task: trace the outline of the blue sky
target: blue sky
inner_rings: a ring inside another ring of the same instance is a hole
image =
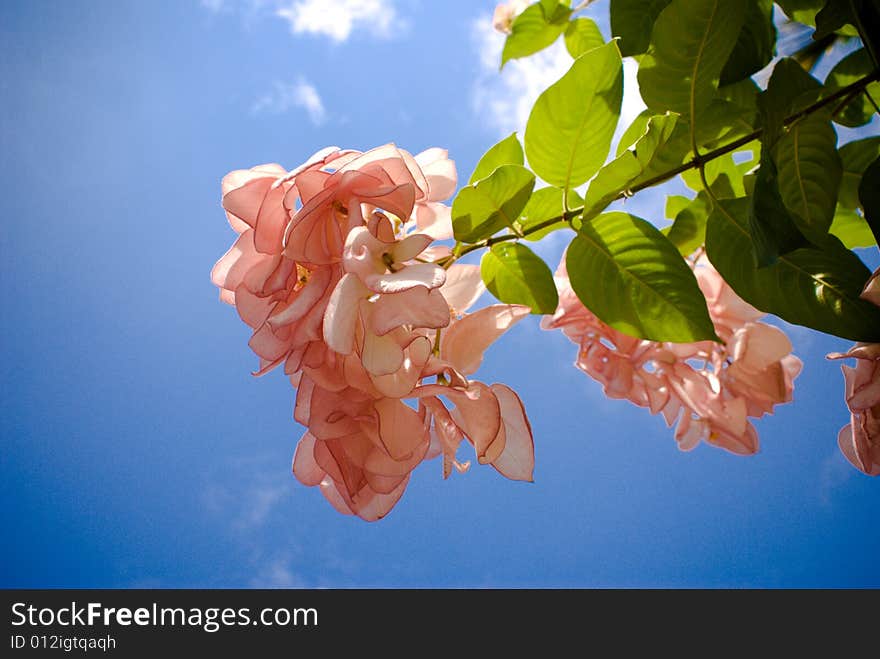
[[[432,145],[448,148],[464,180],[483,151],[523,122],[528,101],[566,67],[559,48],[531,62],[495,70],[499,38],[487,28],[494,2],[413,0],[350,2],[353,13],[302,12],[295,1],[43,2],[0,3],[0,166],[4,180],[2,250],[2,415],[0,585],[9,587],[494,586],[723,586],[880,586],[879,482],[853,470],[836,448],[837,431],[847,420],[840,366],[823,358],[848,343],[799,328],[790,333],[806,370],[797,381],[795,401],[757,424],[763,449],[747,459],[706,446],[681,454],[663,421],[624,402],[606,400],[597,384],[572,367],[576,349],[561,334],[542,332],[535,317],[519,324],[487,354],[480,379],[508,383],[520,393],[529,412],[536,440],[535,484],[509,482],[487,466],[442,481],[438,460],[419,466],[402,501],[387,519],[373,525],[337,514],[316,490],[300,486],[290,474],[290,460],[302,429],[291,420],[293,391],[279,372],[253,379],[247,329],[218,298],[208,271],[233,240],[219,203],[220,178],[230,170],[273,161],[292,167],[326,145],[365,149],[391,141],[415,153]],[[663,197],[639,195],[628,207],[652,221],[662,222]],[[548,260],[557,259],[565,242],[557,238],[539,248]],[[597,2],[590,13],[605,17],[608,2]],[[639,111],[631,95],[627,114]]]

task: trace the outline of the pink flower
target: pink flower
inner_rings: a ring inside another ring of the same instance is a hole
[[[831,359],[853,358],[857,360],[855,368],[845,365],[841,366],[845,380],[846,392],[845,396],[852,420],[839,431],[838,444],[845,457],[858,469],[868,475],[875,476],[880,474],[880,344],[857,343],[846,353],[834,353],[827,356]],[[862,298],[880,305],[880,268],[869,279],[861,295]]]
[[[513,21],[529,4],[528,0],[508,0],[508,2],[501,3],[496,6],[493,16],[493,26],[496,31],[506,34],[510,34]]]
[[[297,391],[293,418],[307,428],[296,449],[292,472],[304,484],[318,487],[336,509],[371,521],[384,517],[399,500],[415,467],[428,458],[444,454],[444,474],[455,460],[457,446],[465,437],[474,445],[480,462],[489,463],[507,477],[530,481],[534,462],[532,435],[521,401],[511,388],[468,380],[481,363],[483,351],[509,327],[529,312],[525,307],[499,305],[464,315],[484,289],[477,266],[439,267],[434,261],[451,253],[450,247],[433,243],[453,236],[450,211],[441,201],[453,195],[456,185],[455,166],[444,149],[429,149],[415,156],[390,144],[364,153],[327,148],[290,173],[272,164],[230,174],[223,181],[223,201],[230,223],[241,236],[211,272],[223,300],[235,305],[242,319],[255,330],[250,345],[260,357],[259,375],[282,363]],[[441,395],[456,405],[450,412],[440,400]]]
[[[653,342],[624,335],[603,323],[584,307],[570,286],[563,259],[556,274],[560,300],[556,313],[542,321],[543,329],[559,329],[579,347],[576,366],[601,383],[608,397],[626,399],[637,405],[663,415],[668,425],[676,424],[675,437],[681,450],[691,450],[702,440],[738,454],[750,454],[758,451],[758,436],[748,419],[772,412],[774,405],[791,401],[794,380],[801,368],[800,360],[790,354],[792,346],[782,330],[756,321],[764,315],[739,299],[705,258],[694,264],[698,282],[707,299],[708,307],[718,335],[725,340],[725,345],[708,341],[686,344]]]

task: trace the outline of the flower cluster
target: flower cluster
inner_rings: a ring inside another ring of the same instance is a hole
[[[477,266],[455,265],[446,270],[435,262],[451,253],[448,247],[433,243],[452,236],[449,208],[441,202],[456,190],[456,170],[445,149],[430,149],[415,156],[390,144],[365,152],[329,148],[317,153],[303,165],[289,172],[274,164],[229,173],[222,182],[223,205],[238,239],[211,271],[222,300],[234,305],[243,321],[254,330],[249,344],[260,360],[257,376],[281,365],[297,392],[293,418],[307,428],[296,449],[292,472],[304,485],[317,486],[338,511],[372,521],[384,517],[401,497],[413,469],[425,459],[443,455],[443,475],[468,466],[456,460],[457,449],[465,437],[474,447],[479,463],[490,464],[510,479],[531,480],[534,461],[532,435],[521,401],[509,387],[470,380],[488,346],[530,310],[519,305],[496,305],[466,314],[483,290]]]
[[[845,457],[858,469],[866,474],[873,476],[880,475],[880,344],[857,343],[847,353],[834,353],[827,356],[831,359],[855,358],[857,360],[854,368],[845,364],[841,365],[845,380],[845,399],[852,418],[850,423],[842,427],[838,435],[838,444]],[[868,281],[861,295],[862,298],[880,306],[880,269],[877,269]]]
[[[758,435],[747,417],[759,417],[772,412],[774,405],[791,401],[794,380],[802,368],[801,360],[791,354],[792,346],[785,334],[776,327],[758,321],[764,315],[740,299],[705,258],[695,261],[695,274],[706,299],[716,332],[723,343],[708,341],[683,344],[649,341],[627,336],[603,323],[584,307],[570,286],[563,259],[555,276],[560,298],[556,313],[541,322],[544,329],[561,329],[568,338],[580,347],[575,365],[601,383],[608,397],[627,400],[654,413],[661,413],[669,426],[676,425],[675,437],[681,450],[691,450],[702,440],[737,454],[754,454],[758,449]]]

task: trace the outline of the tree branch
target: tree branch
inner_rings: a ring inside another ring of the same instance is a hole
[[[688,170],[703,167],[712,160],[732,152],[761,137],[763,129],[759,128],[750,133],[714,150],[695,156],[684,163],[621,192],[618,196],[609,201],[599,212],[615,201],[629,197],[644,189],[658,185]],[[569,223],[584,212],[584,206],[565,211],[559,215],[529,227],[520,233],[508,233],[495,236],[464,247],[452,255],[437,262],[446,268],[461,257],[478,249],[486,248],[498,243],[519,239],[560,223]],[[867,76],[820,99],[803,109],[785,118],[782,125],[787,126],[828,106],[840,99],[846,97],[854,98],[871,83],[880,79],[880,68]]]

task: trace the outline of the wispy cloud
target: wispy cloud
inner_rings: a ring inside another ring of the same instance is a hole
[[[240,14],[249,24],[255,17],[272,16],[286,20],[293,35],[310,35],[327,37],[337,43],[345,42],[354,34],[383,39],[389,38],[406,29],[407,21],[399,14],[395,5],[396,0],[200,0],[201,7],[215,14]]]
[[[523,136],[529,113],[538,96],[548,87],[559,79],[571,66],[572,60],[561,39],[545,50],[526,58],[509,61],[500,73],[498,69],[505,36],[493,30],[490,14],[484,14],[474,20],[472,28],[473,40],[481,67],[473,86],[472,101],[475,109],[495,130],[499,137],[518,131]],[[624,94],[617,138],[631,122],[645,107],[640,97],[636,78],[637,66],[635,61],[628,59],[624,61]]]
[[[397,13],[393,0],[295,0],[291,2],[286,2],[275,11],[276,15],[288,21],[292,33],[296,35],[301,34],[324,35],[337,42],[345,42],[355,30],[378,38],[388,38],[404,27],[404,23]]]
[[[319,126],[327,120],[327,113],[321,98],[315,86],[303,78],[299,78],[296,82],[292,83],[275,82],[272,90],[256,100],[251,109],[252,114],[283,114],[294,108],[304,109],[313,125]]]

